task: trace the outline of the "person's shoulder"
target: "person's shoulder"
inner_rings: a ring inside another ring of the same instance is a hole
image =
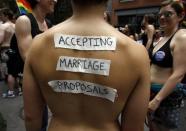
[[[30,24],[30,20],[26,15],[22,15],[18,17],[16,21],[16,25],[19,24]]]
[[[6,27],[10,25],[8,24],[10,23],[6,22],[1,25],[4,27]]]
[[[3,23],[1,27],[2,30],[6,32],[7,31],[10,29],[10,24],[6,22],[7,23]]]
[[[180,29],[176,32],[175,36],[178,38],[186,38],[186,29]]]
[[[119,33],[116,34],[116,36],[119,46],[123,48],[128,48],[126,49],[132,52],[130,53],[135,53],[135,50],[138,49],[138,51],[142,51],[143,50],[144,52],[145,48],[142,44],[139,44],[135,41],[129,37],[119,32]]]
[[[50,45],[50,48],[52,43],[53,45],[53,33],[51,32],[54,32],[49,30],[51,29],[49,29],[43,33],[39,34],[34,37],[32,42],[31,47],[34,48],[33,51],[40,51],[44,49],[47,49]]]
[[[131,59],[137,62],[138,61],[139,62],[143,60],[147,60],[148,58],[148,54],[146,48],[143,46],[145,45],[139,44],[138,43],[133,41],[134,42],[131,42],[128,46],[129,53],[131,57]]]
[[[6,24],[4,23],[0,25],[0,29],[3,30],[5,30]]]
[[[23,16],[19,16],[16,21],[15,26],[16,34],[20,33],[20,34],[24,35],[30,33],[31,31],[31,23],[29,19],[26,15],[21,15]]]
[[[29,49],[28,56],[27,55],[28,61],[34,68],[34,65],[38,64],[38,61],[40,61],[40,62],[49,58],[46,56],[50,56],[52,52],[52,51],[54,48],[54,40],[52,36],[51,35],[50,31],[44,31],[46,32],[36,35],[33,39],[31,45]]]
[[[28,55],[29,53],[29,57],[38,58],[39,54],[41,54],[43,50],[44,44],[43,44],[44,42],[46,46],[47,41],[46,43],[47,39],[46,41],[44,35],[40,34],[36,36],[35,36],[32,41],[29,51]]]
[[[123,54],[128,56],[128,58],[132,61],[130,62],[135,61],[136,61],[136,63],[139,61],[143,60],[141,59],[148,60],[148,54],[146,49],[142,44],[138,44],[137,42],[130,38],[126,36],[121,33],[122,34],[118,33],[120,34],[117,34],[117,43],[118,43],[117,47],[121,52],[122,50]]]
[[[47,33],[42,33],[37,35],[33,38],[32,44],[33,43],[32,45],[36,47],[38,47],[42,45],[44,43],[46,43],[44,42],[48,40],[46,40],[48,35]]]
[[[186,29],[179,29],[174,36],[173,40],[175,40],[177,42],[181,43],[185,43],[186,39]]]
[[[141,65],[146,65],[148,63],[150,63],[149,60],[148,52],[147,51],[145,47],[141,44],[139,44],[135,41],[129,37],[118,31],[114,29],[113,31],[111,28],[110,34],[116,38],[117,42],[117,47],[116,51],[119,51],[121,56],[122,54],[123,56],[123,58],[127,59],[127,60],[131,65],[131,66],[135,68],[136,67],[141,67]],[[147,63],[146,64],[145,64],[143,63]]]

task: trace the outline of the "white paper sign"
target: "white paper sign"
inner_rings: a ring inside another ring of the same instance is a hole
[[[107,36],[84,36],[70,35],[66,35],[57,33],[55,34],[54,35],[54,39],[55,47],[58,48],[77,49],[75,50],[115,50],[116,48],[116,39],[115,37]]]
[[[111,61],[109,60],[97,59],[87,58],[71,57],[66,56],[63,56],[59,57],[56,69],[58,71],[62,71],[79,72],[84,73],[95,74],[107,76],[109,75]]]
[[[73,93],[77,94],[80,93],[91,96],[94,96],[106,99],[111,101],[114,102],[116,97],[117,97],[117,90],[106,86],[104,86],[97,84],[92,83],[84,81],[76,80],[55,80],[48,82],[49,86],[54,90],[52,91],[59,92],[69,93]]]

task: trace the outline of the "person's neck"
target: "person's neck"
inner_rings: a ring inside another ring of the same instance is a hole
[[[168,30],[164,32],[164,36],[167,37],[171,36],[178,30],[178,26],[177,26],[171,30]]]
[[[45,20],[45,16],[46,18],[47,12],[46,14],[44,10],[42,10],[42,8],[37,7],[33,10],[33,14],[35,18],[38,22],[43,23]]]
[[[103,19],[104,21],[104,15],[105,7],[100,5],[99,6],[95,6],[81,7],[73,7],[73,13],[74,11],[72,18],[79,19],[84,19],[88,20],[95,19],[93,20],[98,19]]]

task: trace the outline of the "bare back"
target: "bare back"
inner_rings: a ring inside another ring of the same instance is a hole
[[[140,107],[140,103],[146,103],[139,108],[141,114],[140,119],[144,119],[148,103],[148,95],[149,91],[148,87],[150,82],[149,79],[148,64],[147,55],[144,48],[133,41],[129,38],[120,33],[103,21],[97,21],[101,24],[94,26],[90,26],[97,24],[94,22],[76,22],[71,19],[54,27],[36,39],[36,44],[32,47],[30,56],[28,60],[31,66],[34,75],[42,94],[53,114],[49,128],[49,131],[59,131],[63,130],[74,131],[100,131],[119,131],[121,128],[118,123],[118,115],[123,112],[123,114],[127,113],[129,114],[123,115],[127,118],[122,118],[124,122],[133,117],[133,115],[136,111],[136,107]],[[54,34],[58,33],[70,35],[87,36],[112,36],[116,38],[117,42],[117,46],[115,51],[83,51],[70,49],[58,48],[54,48]],[[81,93],[74,94],[74,93],[55,92],[47,83],[54,80],[67,80],[84,81],[109,87],[118,90],[114,102],[104,98],[88,95]],[[106,60],[110,60],[111,62],[108,76],[88,73],[83,73],[67,71],[56,71],[56,67],[60,56],[76,57],[81,58],[90,58]],[[144,61],[141,59],[144,58]]]
[[[4,38],[1,46],[4,47],[9,47],[10,46],[10,42],[12,37],[15,32],[15,24],[14,24],[11,22],[7,22],[1,25],[3,27],[4,33]]]

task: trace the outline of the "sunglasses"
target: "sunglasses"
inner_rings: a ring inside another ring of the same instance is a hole
[[[164,12],[163,12],[159,14],[159,18],[163,16],[166,18],[169,18],[175,13],[170,11],[166,11]]]

